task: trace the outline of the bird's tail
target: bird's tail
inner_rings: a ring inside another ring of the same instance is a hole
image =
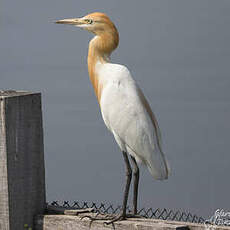
[[[168,179],[169,175],[171,174],[171,170],[168,162],[164,154],[164,153],[159,150],[158,151],[152,154],[150,159],[146,162],[146,165],[151,174],[154,178],[154,179],[161,180]]]

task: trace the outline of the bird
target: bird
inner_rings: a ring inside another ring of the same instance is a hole
[[[170,172],[169,164],[164,153],[163,154],[160,129],[156,118],[144,94],[126,66],[119,64],[111,63],[111,53],[118,47],[119,41],[119,34],[115,25],[112,21],[105,13],[98,12],[94,12],[79,18],[68,18],[55,21],[56,23],[76,26],[95,34],[89,43],[88,54],[88,73],[100,107],[102,117],[106,126],[113,135],[117,143],[121,150],[124,159],[126,171],[126,182],[124,192],[122,209],[121,213],[106,223],[112,223],[123,220],[129,217],[127,213],[127,204],[132,176],[133,173],[134,180],[133,183],[134,187],[133,192],[133,206],[132,215],[136,217],[137,213],[138,185],[139,185],[139,164],[145,165],[155,180],[163,180],[168,179]]]

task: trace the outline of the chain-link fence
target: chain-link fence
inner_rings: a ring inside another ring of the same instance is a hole
[[[146,218],[150,218],[166,220],[182,221],[186,222],[199,223],[204,223],[205,220],[201,217],[198,216],[190,213],[189,212],[175,211],[168,209],[162,209],[156,208],[158,209],[148,208],[143,208],[138,211],[138,215],[142,216]],[[116,206],[109,204],[102,203],[98,204],[93,202],[84,202],[76,201],[72,202],[68,201],[58,202],[59,201],[54,201],[49,203],[49,205],[56,207],[63,207],[67,209],[79,209],[92,208],[97,212],[105,214],[116,214],[120,212],[122,208],[122,206]],[[131,213],[131,209],[127,206],[127,213]]]

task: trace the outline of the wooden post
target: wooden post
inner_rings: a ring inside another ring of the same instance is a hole
[[[32,228],[35,215],[44,213],[45,205],[45,182],[44,159],[43,134],[41,104],[41,94],[37,93],[9,91],[0,91],[0,230],[22,230]]]

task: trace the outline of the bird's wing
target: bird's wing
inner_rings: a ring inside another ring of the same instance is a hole
[[[167,179],[169,171],[167,162],[161,148],[160,131],[155,117],[145,97],[140,89],[132,78],[126,67],[121,71],[113,72],[113,77],[107,81],[102,93],[100,105],[101,105],[102,115],[106,125],[113,133],[117,142],[123,151],[127,151],[139,161],[143,162],[149,169],[154,178],[159,179]]]

